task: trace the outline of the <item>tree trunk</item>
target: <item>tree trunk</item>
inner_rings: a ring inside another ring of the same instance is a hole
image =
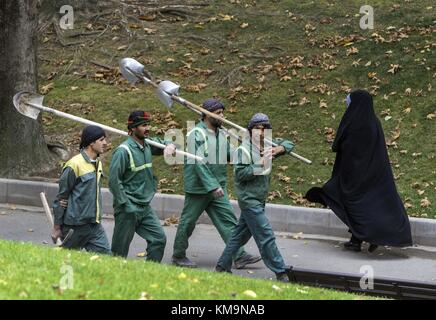
[[[36,32],[38,12],[36,6],[37,1],[19,0],[2,0],[0,4],[0,126],[0,177],[19,177],[23,175],[29,176],[33,173],[41,173],[52,169],[55,164],[44,139],[42,132],[41,117],[36,121],[26,117],[17,112],[11,100],[16,92],[23,90],[37,92],[37,70],[36,59],[37,39]]]

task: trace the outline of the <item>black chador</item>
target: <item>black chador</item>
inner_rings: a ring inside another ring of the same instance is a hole
[[[374,250],[379,245],[385,245],[402,247],[412,245],[411,229],[408,217],[395,185],[392,170],[390,165],[382,127],[374,112],[372,97],[368,92],[361,90],[356,90],[347,97],[348,107],[340,123],[332,148],[336,155],[332,176],[328,182],[321,188],[317,187],[310,189],[305,196],[309,201],[320,203],[331,208],[334,212],[348,227],[352,235],[351,241],[345,244],[345,248],[360,252],[362,240],[371,243],[370,251]]]

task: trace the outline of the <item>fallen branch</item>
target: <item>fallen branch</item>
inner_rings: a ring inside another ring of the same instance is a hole
[[[98,34],[101,32],[99,31],[93,31],[91,32],[81,32],[73,34],[67,35],[67,37],[72,38],[83,36],[88,36]]]
[[[245,58],[252,58],[259,59],[263,59],[267,60],[268,59],[272,59],[277,58],[277,55],[269,55],[253,54],[246,54],[242,53],[241,56]]]
[[[181,36],[180,37],[180,38],[192,40],[203,41],[203,42],[207,42],[210,41],[206,38],[200,36],[192,35],[183,35]]]
[[[106,69],[110,70],[114,69],[114,68],[105,64],[101,63],[92,60],[89,62],[100,67],[106,68]]]

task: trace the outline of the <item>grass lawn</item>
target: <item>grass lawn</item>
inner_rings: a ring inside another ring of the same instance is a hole
[[[166,299],[170,300],[185,299],[219,300],[228,299],[238,300],[243,299],[304,300],[314,299],[364,300],[373,298],[329,290],[265,280],[252,279],[200,270],[194,270],[149,262],[128,260],[57,248],[50,248],[24,243],[0,240],[0,300],[9,299],[153,299]],[[72,274],[71,281],[68,280],[68,274]]]
[[[374,9],[374,30],[363,30],[359,28],[361,0],[345,1],[231,1],[223,0],[195,9],[189,17],[141,14],[132,7],[126,8],[123,24],[121,10],[85,20],[76,19],[73,33],[102,31],[98,36],[64,37],[68,41],[81,41],[82,44],[62,46],[52,28],[48,28],[39,36],[39,90],[46,95],[45,105],[125,130],[127,115],[134,109],[146,109],[154,114],[152,134],[160,135],[170,127],[186,129],[186,121],[198,119],[192,112],[176,104],[170,114],[150,89],[142,85],[132,88],[117,71],[118,59],[132,57],[143,63],[150,72],[158,78],[171,80],[181,85],[181,96],[197,104],[212,96],[221,97],[226,105],[226,118],[244,126],[255,112],[266,112],[271,118],[274,136],[293,139],[296,143],[296,152],[312,160],[313,164],[309,166],[289,157],[282,157],[275,164],[269,201],[275,203],[310,206],[302,197],[310,187],[322,184],[330,177],[334,160],[330,145],[345,109],[344,98],[351,89],[364,88],[374,95],[375,110],[382,122],[398,190],[410,216],[435,218],[436,212],[436,178],[435,81],[436,73],[434,0],[415,1],[377,0],[370,2]],[[76,153],[82,125],[46,114],[43,118],[46,137],[63,141]],[[183,170],[181,166],[168,167],[163,160],[156,158],[153,165],[159,180],[159,190],[166,193],[183,194]],[[111,136],[113,149],[121,142],[121,137]],[[229,165],[229,193],[233,194],[232,173]],[[104,156],[106,173],[111,156],[110,152]]]

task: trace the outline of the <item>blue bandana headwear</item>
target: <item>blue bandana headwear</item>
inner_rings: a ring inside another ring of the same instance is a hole
[[[351,94],[348,94],[346,97],[346,102],[347,108],[348,108],[351,102]]]
[[[272,128],[271,124],[267,115],[262,113],[256,113],[252,118],[249,123],[247,127],[248,130],[252,130],[254,126],[258,125],[262,125],[267,129],[272,129]]]

